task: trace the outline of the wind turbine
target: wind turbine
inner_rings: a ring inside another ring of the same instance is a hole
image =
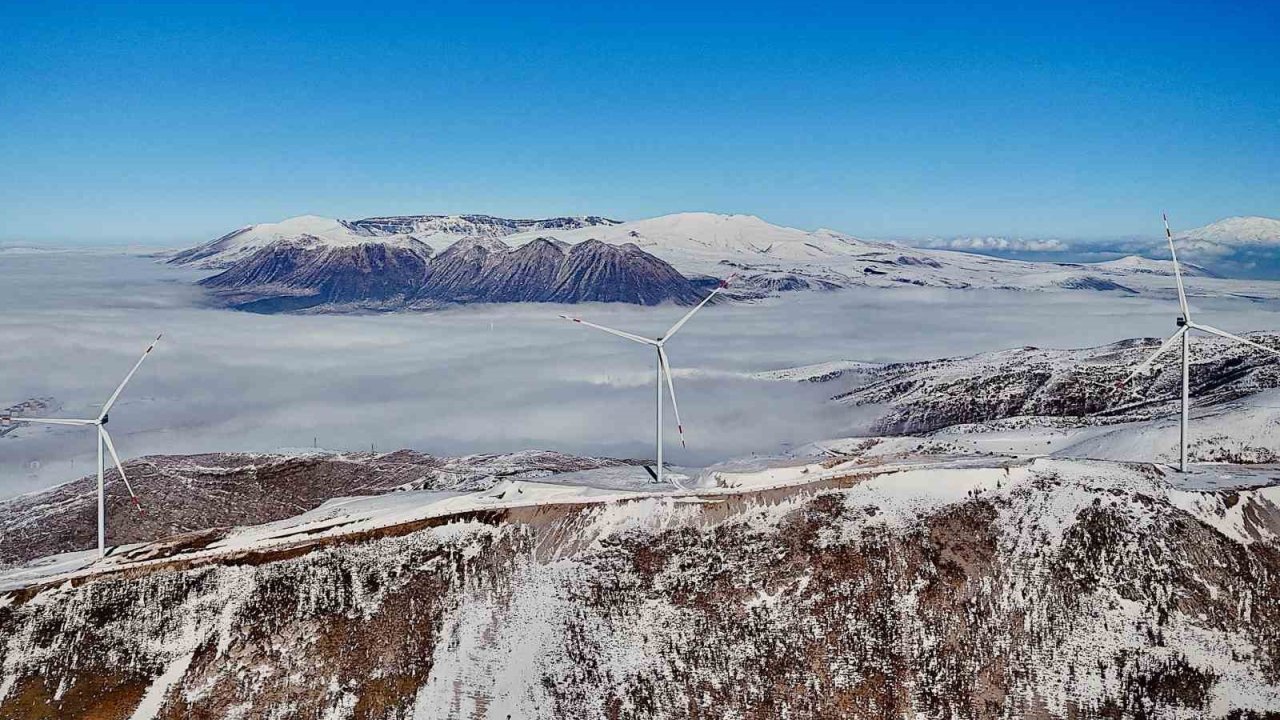
[[[1188,432],[1190,401],[1189,384],[1190,354],[1190,337],[1193,330],[1221,337],[1279,356],[1280,351],[1210,326],[1194,322],[1191,317],[1171,231],[1166,213],[1163,219],[1174,268],[1181,314],[1177,319],[1178,330],[1161,344],[1159,348],[1132,372],[1116,385],[1123,386],[1135,377],[1149,370],[1158,357],[1180,342],[1181,346],[1181,407],[1180,430],[1180,472],[1188,472]]]
[[[653,347],[656,352],[656,407],[655,422],[656,472],[650,471],[657,483],[663,483],[663,385],[664,377],[670,396],[682,447],[686,447],[682,424],[680,420],[672,376],[665,345],[692,317],[696,313],[719,292],[727,287],[732,276],[724,280],[708,295],[669,329],[665,334],[654,339],[644,337],[585,321],[575,317],[560,315],[563,319],[597,329],[610,334]]]
[[[98,553],[100,558],[105,557],[105,542],[106,538],[104,477],[105,473],[104,448],[109,452],[137,510],[141,514],[142,508],[128,480],[115,447],[106,427],[109,421],[109,412],[126,386],[162,337],[160,334],[146,350],[103,406],[99,415],[93,419],[68,419],[17,417],[5,416],[3,419],[6,424],[12,422],[75,426],[92,426],[96,428],[97,438],[98,500],[97,504],[98,520]]]

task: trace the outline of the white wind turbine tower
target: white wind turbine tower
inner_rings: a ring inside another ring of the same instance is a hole
[[[1180,341],[1181,345],[1181,407],[1180,430],[1180,472],[1188,472],[1188,432],[1190,401],[1189,395],[1190,339],[1192,330],[1219,336],[1279,356],[1280,351],[1260,344],[1213,327],[1194,322],[1191,317],[1174,244],[1166,213],[1163,219],[1174,268],[1181,314],[1176,321],[1178,328],[1158,349],[1117,385],[1123,386],[1138,375],[1147,371],[1160,356]]]
[[[663,459],[663,385],[664,377],[670,396],[682,447],[685,446],[683,427],[680,420],[674,387],[665,345],[690,319],[699,310],[718,293],[728,286],[729,279],[722,281],[712,292],[671,327],[664,335],[654,339],[647,338],[595,324],[573,317],[561,314],[561,318],[606,332],[635,342],[653,347],[656,352],[656,409],[655,422],[656,472],[652,474],[658,483],[662,483],[664,474]]]
[[[126,386],[162,337],[160,334],[146,350],[103,406],[99,416],[93,419],[66,419],[19,417],[4,416],[4,422],[14,422],[77,426],[92,426],[96,428],[97,442],[98,495],[97,500],[98,526],[98,553],[100,558],[105,556],[106,539],[104,474],[105,476],[104,447],[111,457],[136,507],[141,514],[142,508],[127,478],[118,454],[106,427],[109,421],[109,412]]]

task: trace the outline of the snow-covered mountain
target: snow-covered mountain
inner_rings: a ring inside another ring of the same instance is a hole
[[[570,246],[543,237],[514,249],[495,238],[468,238],[455,242],[435,256],[428,246],[411,237],[398,245],[370,242],[354,245],[332,245],[307,239],[277,241],[215,275],[200,281],[222,305],[255,312],[373,310],[438,307],[451,304],[517,302],[621,302],[648,305],[665,303],[692,304],[702,296],[694,284],[666,263],[631,244],[611,245],[592,240]]]
[[[440,249],[465,238],[497,238],[528,231],[555,230],[610,224],[616,221],[598,217],[567,217],[532,220],[499,218],[483,215],[438,215],[381,217],[350,221],[309,215],[291,218],[277,223],[266,223],[246,226],[209,242],[173,255],[169,263],[211,269],[225,269],[265,248],[281,242],[317,247],[349,247],[372,243],[398,247],[424,244]]]
[[[906,287],[971,288],[1046,291],[1074,290],[1171,294],[1172,262],[1132,257],[1097,263],[1043,263],[1018,261],[949,250],[921,249],[861,239],[831,230],[810,231],[774,225],[754,216],[682,213],[623,223],[598,217],[511,220],[482,216],[410,216],[347,221],[309,217],[247,228],[173,257],[171,263],[225,268],[227,274],[209,284],[229,292],[230,305],[264,301],[261,309],[276,310],[314,305],[400,307],[413,295],[405,279],[430,264],[422,255],[443,255],[456,243],[492,250],[510,246],[520,249],[511,261],[532,266],[528,275],[513,267],[496,271],[501,288],[468,288],[466,296],[515,299],[582,298],[606,299],[606,288],[572,277],[555,280],[571,289],[548,290],[550,266],[556,263],[556,247],[566,257],[588,242],[644,252],[690,278],[738,277],[734,292],[740,297],[758,297],[793,290],[825,290],[849,287]],[[1280,298],[1280,286],[1271,283],[1221,279],[1198,265],[1185,264],[1190,294]],[[614,294],[620,301],[637,302],[632,286]],[[393,273],[389,280],[363,277],[370,273]],[[599,268],[591,268],[586,275],[603,278]],[[457,293],[441,301],[463,302]],[[682,293],[665,292],[670,300]]]
[[[372,239],[360,243],[332,242],[307,236],[275,241],[231,265],[219,274],[199,281],[202,286],[220,291],[215,297],[224,305],[275,311],[299,309],[325,304],[353,304],[378,307],[399,304],[421,287],[429,273],[433,249],[415,238],[402,236]]]
[[[1175,237],[1179,240],[1230,246],[1251,245],[1271,246],[1280,244],[1280,220],[1272,218],[1253,216],[1227,218],[1205,226],[1177,233]]]
[[[1280,705],[1280,488],[1268,477],[1222,473],[1189,481],[1142,465],[1049,459],[943,458],[906,453],[863,462],[855,455],[714,474],[701,489],[677,494],[600,489],[587,474],[503,483],[473,494],[408,492],[338,501],[285,521],[129,546],[98,562],[88,553],[64,555],[0,574],[0,713],[5,718],[143,717],[155,720],[202,717],[645,719],[704,717],[1265,717]]]
[[[1164,277],[1174,277],[1174,270],[1172,261],[1156,260],[1135,255],[1130,255],[1118,259],[1099,262],[1091,265],[1092,267],[1129,274],[1144,275],[1154,275]],[[1185,277],[1217,277],[1215,273],[1200,265],[1187,262],[1180,258],[1180,266]]]

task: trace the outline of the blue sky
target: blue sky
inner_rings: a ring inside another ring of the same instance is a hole
[[[752,213],[781,224],[839,229],[870,237],[983,234],[1094,238],[1157,233],[1162,208],[1184,228],[1231,215],[1280,215],[1280,53],[1274,38],[1280,14],[1276,3],[984,4],[979,8],[914,3],[596,3],[577,6],[534,3],[278,4],[274,5],[5,3],[0,17],[0,241],[186,243],[245,224],[307,213],[344,217],[399,213],[483,212],[512,216],[597,213],[627,219],[687,210]]]

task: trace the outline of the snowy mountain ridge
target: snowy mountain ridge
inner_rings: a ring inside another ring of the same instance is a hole
[[[290,521],[130,547],[103,563],[68,555],[0,595],[0,714],[15,719],[98,716],[107,707],[157,720],[197,717],[397,718],[410,720],[476,717],[656,719],[719,716],[742,717],[1255,717],[1280,707],[1279,500],[1274,483],[1248,477],[1176,481],[1149,466],[1085,461],[923,457],[905,454],[864,463],[855,455],[717,475],[697,491],[640,493],[546,480],[505,482],[468,495],[412,492],[336,501]]]
[[[521,232],[573,228],[617,222],[594,216],[553,218],[537,220],[508,219],[482,215],[438,215],[378,217],[352,221],[309,215],[304,215],[273,223],[264,223],[246,226],[211,241],[176,254],[169,259],[170,263],[210,269],[225,269],[264,248],[283,242],[295,242],[310,246],[349,247],[367,244],[380,244],[396,247],[412,247],[426,245],[434,250],[440,250],[461,239],[474,238],[494,239]]]

